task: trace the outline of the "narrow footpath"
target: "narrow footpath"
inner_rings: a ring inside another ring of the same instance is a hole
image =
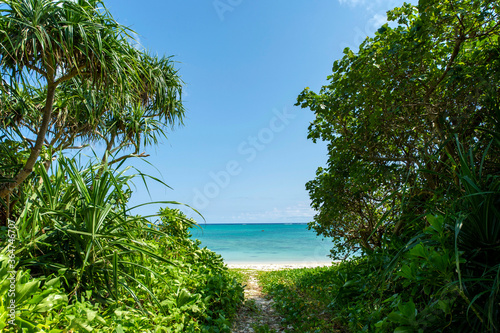
[[[257,276],[258,270],[251,270],[248,275],[247,284],[245,288],[245,301],[238,314],[232,332],[235,333],[241,333],[254,332],[258,333],[271,332],[284,332],[285,330],[280,324],[282,319],[277,315],[272,307],[273,300],[267,297],[262,292]]]

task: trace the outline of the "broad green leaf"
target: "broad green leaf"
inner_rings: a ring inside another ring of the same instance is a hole
[[[35,308],[31,311],[36,312],[41,312],[41,313],[49,311],[54,311],[59,308],[63,305],[68,304],[68,297],[65,295],[52,293],[35,306]]]

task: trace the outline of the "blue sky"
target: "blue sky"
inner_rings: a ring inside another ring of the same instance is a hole
[[[311,111],[294,106],[298,94],[307,86],[317,92],[330,74],[333,61],[342,57],[342,50],[346,47],[357,48],[367,35],[371,35],[385,20],[385,11],[399,5],[403,1],[359,0],[272,1],[256,0],[194,0],[178,1],[156,0],[106,0],[106,4],[116,20],[136,31],[142,47],[160,55],[172,55],[186,85],[183,98],[187,113],[184,127],[175,127],[161,145],[147,151],[151,156],[146,160],[156,168],[143,161],[133,160],[134,166],[165,181],[173,189],[167,189],[150,182],[150,197],[139,184],[131,202],[135,204],[152,200],[175,200],[192,206],[201,212],[208,223],[227,222],[245,223],[258,222],[310,222],[314,215],[305,186],[306,182],[314,178],[316,169],[326,162],[326,143],[315,144],[307,138],[308,126],[315,116]],[[141,210],[143,214],[155,211],[154,207]],[[191,211],[185,210],[191,216],[195,216]]]

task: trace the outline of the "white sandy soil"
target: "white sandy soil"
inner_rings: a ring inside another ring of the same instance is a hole
[[[280,270],[285,269],[308,268],[316,267],[331,266],[333,262],[305,262],[303,263],[233,263],[227,264],[228,268],[247,269],[259,270],[266,271]]]

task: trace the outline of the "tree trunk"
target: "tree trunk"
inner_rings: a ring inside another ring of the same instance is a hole
[[[0,226],[4,226],[7,227],[8,225],[8,221],[10,217],[10,195],[8,195],[5,199],[5,205],[6,206],[0,205]]]
[[[14,189],[20,186],[20,185],[32,172],[35,164],[40,154],[51,119],[54,100],[55,92],[57,85],[53,82],[49,82],[47,88],[47,93],[46,102],[44,108],[42,122],[40,130],[39,130],[35,144],[31,151],[27,161],[24,166],[13,179],[13,182],[3,183],[0,187],[0,198],[4,199],[11,194]]]

